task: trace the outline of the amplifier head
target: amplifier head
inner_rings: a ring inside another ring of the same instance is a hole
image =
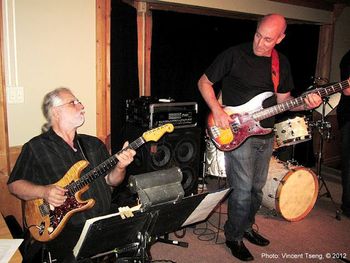
[[[156,103],[150,105],[150,119],[149,128],[151,128],[163,125],[167,123],[171,123],[177,128],[182,128],[195,127],[197,126],[198,104],[195,102],[181,102],[177,103],[175,102],[173,103]]]

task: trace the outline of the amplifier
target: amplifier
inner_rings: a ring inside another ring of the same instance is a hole
[[[149,128],[157,127],[167,123],[172,123],[175,127],[180,128],[195,127],[197,124],[198,104],[195,102],[180,102],[178,103],[175,102],[171,103],[158,103],[150,105],[150,119]]]
[[[194,127],[197,125],[198,105],[196,102],[160,102],[161,100],[153,99],[149,97],[142,97],[135,100],[127,100],[126,107],[126,121],[142,127],[148,128],[152,128],[157,127],[163,125],[167,123],[171,123],[177,128],[181,128]]]

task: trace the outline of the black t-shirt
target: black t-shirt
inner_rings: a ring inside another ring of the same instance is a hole
[[[343,94],[342,93],[340,101],[337,107],[337,116],[339,128],[341,128],[346,122],[350,121],[350,96],[347,96]],[[343,57],[340,63],[341,79],[341,80],[345,80],[349,78],[350,76],[350,49]]]
[[[247,102],[259,94],[265,92],[274,92],[274,88],[272,80],[271,67],[271,57],[266,57],[256,56],[253,51],[253,43],[249,42],[228,49],[219,54],[214,61],[204,73],[213,84],[222,80],[222,92],[223,104],[227,106],[238,106]],[[287,58],[283,54],[279,53],[279,71],[280,79],[278,89],[278,93],[286,93],[290,91],[294,88],[293,80],[291,74],[290,65]],[[273,96],[264,102],[264,107],[271,106],[276,104],[276,98]],[[272,127],[274,122],[274,117],[262,122],[263,127]]]

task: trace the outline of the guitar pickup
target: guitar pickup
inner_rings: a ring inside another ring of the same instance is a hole
[[[39,210],[42,216],[47,216],[49,214],[50,210],[49,204],[45,203],[39,206]]]
[[[240,120],[237,115],[234,119],[234,120],[231,124],[231,125],[233,132],[237,133],[239,130],[240,125],[241,125]]]
[[[214,126],[210,128],[210,130],[214,138],[216,138],[220,136],[220,129],[216,126]]]

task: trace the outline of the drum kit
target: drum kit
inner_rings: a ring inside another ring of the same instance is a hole
[[[323,140],[330,140],[330,133],[331,123],[326,121],[326,106],[334,108],[337,105],[329,105],[329,99],[327,96],[320,107],[322,116],[321,120],[315,121],[309,121],[306,116],[298,116],[279,122],[275,124],[275,141],[274,150],[289,146],[293,147],[292,160],[282,161],[274,156],[271,157],[267,181],[263,189],[263,196],[262,205],[278,214],[288,221],[299,221],[306,217],[313,207],[319,195],[322,186],[325,187],[327,196],[331,198],[332,202],[335,204],[328,188],[321,174],[322,155],[323,147]],[[317,160],[316,171],[297,164],[294,158],[294,149],[296,144],[302,143],[312,139],[313,131],[317,131],[320,135],[319,148],[317,154]],[[204,176],[208,175],[215,176],[222,178],[226,177],[224,152],[218,150],[209,138],[206,138],[205,163]]]

